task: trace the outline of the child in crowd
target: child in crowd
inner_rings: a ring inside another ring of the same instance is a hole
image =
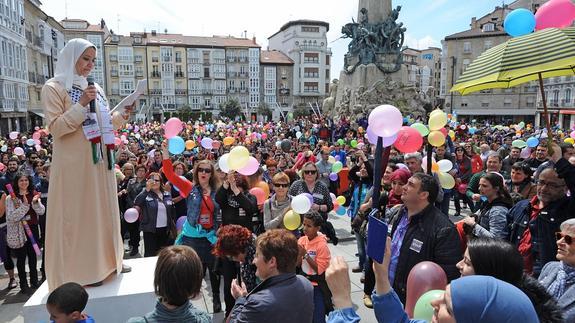
[[[325,280],[325,271],[329,264],[331,256],[327,243],[327,238],[319,231],[324,220],[318,212],[311,212],[304,215],[303,224],[303,228],[304,236],[300,237],[298,241],[300,252],[301,269],[304,275],[311,281],[314,288],[314,314],[313,323],[325,322],[325,315],[332,310],[331,301],[331,296]]]
[[[71,282],[62,285],[50,293],[47,300],[46,306],[49,313],[51,322],[58,323],[93,323],[96,321],[93,318],[83,312],[84,309],[88,301],[88,294],[82,286],[76,283]]]

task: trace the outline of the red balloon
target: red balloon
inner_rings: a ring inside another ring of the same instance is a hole
[[[251,189],[250,190],[249,192],[256,197],[258,206],[259,205],[263,205],[263,204],[267,198],[264,191],[259,187],[255,187]]]
[[[397,135],[397,139],[395,140],[394,145],[400,152],[404,153],[408,153],[415,152],[419,150],[423,143],[423,138],[418,130],[414,128],[407,126],[403,126],[399,131]]]
[[[444,127],[443,127],[439,130],[444,136],[445,138],[448,134],[448,130]]]
[[[432,290],[444,290],[447,284],[447,278],[443,269],[438,265],[433,262],[427,261],[423,261],[414,266],[409,273],[407,281],[406,300],[405,310],[409,317],[412,318],[415,305],[420,297],[426,292]]]

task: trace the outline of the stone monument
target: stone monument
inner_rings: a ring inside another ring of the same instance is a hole
[[[337,122],[343,115],[354,120],[362,116],[367,116],[374,107],[383,104],[392,104],[401,110],[403,114],[421,115],[425,113],[424,106],[429,105],[429,98],[425,93],[421,93],[414,87],[403,86],[400,72],[403,63],[401,50],[403,46],[406,29],[401,22],[397,22],[401,9],[401,5],[392,10],[391,0],[359,0],[358,18],[342,27],[342,37],[351,39],[348,48],[348,52],[344,58],[344,69],[340,74],[339,82],[329,87],[336,90],[335,100],[332,93],[324,102],[324,112],[329,113]]]

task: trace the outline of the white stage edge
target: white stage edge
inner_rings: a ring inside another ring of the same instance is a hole
[[[93,317],[98,322],[126,322],[130,317],[141,316],[153,310],[156,302],[153,283],[157,257],[149,257],[124,260],[124,264],[131,266],[133,270],[129,273],[109,276],[100,287],[86,287],[89,297],[85,312]],[[49,322],[49,315],[45,306],[48,296],[48,287],[45,281],[41,286],[25,304],[23,308],[24,319],[26,323]]]

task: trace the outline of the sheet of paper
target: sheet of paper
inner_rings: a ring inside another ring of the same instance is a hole
[[[132,105],[138,98],[138,97],[144,93],[147,87],[147,79],[143,79],[138,81],[136,88],[133,92],[122,100],[120,102],[111,112],[113,112],[117,109],[121,108],[123,111],[123,107]]]

